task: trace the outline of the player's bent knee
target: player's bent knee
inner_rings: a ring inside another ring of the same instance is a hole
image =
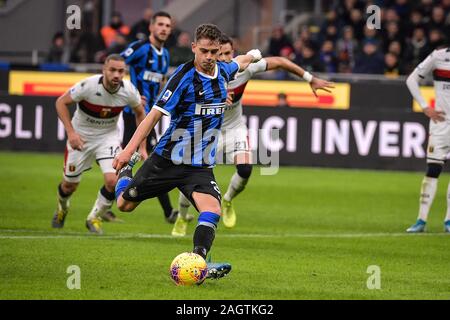
[[[243,178],[246,179],[247,179],[250,177],[252,170],[252,164],[239,164],[237,165],[236,166],[238,175]]]
[[[427,165],[427,169],[426,176],[429,177],[433,178],[437,178],[439,177],[443,167],[442,164],[436,163],[428,163]]]
[[[109,180],[105,180],[105,188],[110,192],[114,192],[117,181],[117,179],[107,179]]]
[[[219,205],[215,206],[210,207],[210,210],[207,211],[209,211],[216,214],[220,216],[221,214],[221,206]]]
[[[217,202],[217,206],[215,203],[214,205],[210,204],[205,206],[202,206],[201,209],[199,208],[200,213],[201,212],[206,211],[211,212],[220,216],[221,214],[221,207],[219,202]]]

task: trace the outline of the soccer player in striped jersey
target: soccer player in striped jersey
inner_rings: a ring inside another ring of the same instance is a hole
[[[219,140],[218,152],[225,152],[225,158],[236,165],[236,172],[231,178],[227,191],[223,197],[222,203],[223,224],[230,229],[236,225],[236,214],[231,202],[237,195],[243,191],[250,177],[252,171],[251,154],[248,137],[248,129],[243,120],[242,99],[246,85],[253,75],[270,70],[281,69],[285,70],[304,79],[309,82],[312,90],[315,95],[317,90],[324,90],[330,93],[329,89],[334,87],[332,83],[321,79],[312,75],[284,57],[268,57],[262,59],[256,63],[252,63],[247,69],[241,72],[237,73],[235,78],[229,83],[228,90],[231,99],[230,103],[225,110],[224,121],[221,130],[221,136]],[[190,202],[180,192],[179,201],[179,215],[172,231],[172,235],[177,236],[184,236],[186,232],[188,220],[186,218]],[[230,37],[223,35],[221,42],[221,52],[219,61],[230,62],[234,56],[233,42]]]
[[[124,107],[129,104],[133,109],[138,124],[145,118],[145,114],[140,94],[130,81],[123,80],[126,70],[126,64],[120,55],[114,54],[107,57],[103,67],[103,74],[92,76],[77,83],[68,91],[57,99],[56,108],[58,115],[64,126],[67,133],[67,142],[65,155],[63,180],[58,187],[58,199],[57,208],[52,221],[52,228],[62,228],[69,210],[69,199],[78,187],[83,172],[91,169],[94,159],[103,171],[104,185],[100,190],[95,203],[86,220],[86,227],[93,233],[102,234],[102,216],[109,211],[115,198],[114,190],[117,179],[112,163],[115,155],[121,150],[121,140],[117,126],[119,116]],[[68,108],[73,103],[77,103],[77,108],[71,121]],[[145,143],[141,143],[141,149],[145,150]]]
[[[407,79],[407,85],[412,95],[421,107],[425,115],[430,118],[429,131],[429,137],[427,151],[427,170],[421,186],[418,218],[415,224],[408,228],[407,232],[411,233],[424,232],[430,209],[436,193],[437,188],[438,178],[447,159],[447,155],[450,151],[450,47],[433,51],[422,63],[420,63]],[[419,81],[432,73],[433,73],[435,93],[435,106],[430,106],[421,94],[419,87]],[[450,233],[450,183],[447,192],[447,210],[444,222],[444,231]]]
[[[231,63],[219,62],[221,32],[214,24],[204,24],[197,27],[192,49],[195,55],[194,60],[179,66],[169,80],[149,114],[137,129],[129,143],[121,153],[116,156],[113,165],[119,172],[119,178],[116,188],[117,205],[120,211],[133,211],[140,202],[177,188],[186,196],[200,213],[197,226],[193,237],[193,252],[206,258],[214,239],[221,212],[221,195],[212,170],[215,163],[216,150],[227,97],[227,85],[239,70],[244,70],[252,62],[258,61],[261,57],[259,50],[251,50],[246,55],[238,56]],[[134,163],[133,155],[139,144],[148,134],[163,115],[171,116],[170,125],[157,144],[152,154],[144,163],[133,178],[131,170]],[[232,270],[229,264],[213,265],[209,263],[208,268],[208,277],[220,277]]]
[[[147,102],[145,106],[146,113],[148,113],[153,105],[159,93],[165,79],[169,66],[169,51],[163,46],[171,31],[171,16],[167,13],[162,11],[154,14],[149,25],[150,35],[148,39],[134,42],[121,54],[129,66],[131,82],[135,85],[141,94],[146,97]],[[126,107],[123,112],[124,132],[122,146],[127,145],[136,129],[136,124],[133,112],[130,107]],[[158,198],[161,205],[167,222],[174,223],[179,211],[173,209],[168,194],[162,194]],[[155,130],[152,130],[147,138],[147,149],[149,153],[156,144],[157,138]],[[143,154],[145,160],[148,154]]]

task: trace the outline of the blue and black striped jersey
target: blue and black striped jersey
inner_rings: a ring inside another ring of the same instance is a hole
[[[161,83],[168,70],[169,64],[169,55],[168,50],[164,48],[158,49],[147,40],[145,41],[141,41],[132,42],[127,49],[120,54],[124,57],[126,62],[129,66],[131,82],[135,85],[141,94],[147,98],[146,112],[148,113],[156,98],[159,92]],[[124,109],[124,112],[132,113],[131,108],[128,107]]]
[[[234,77],[239,68],[238,64],[233,61],[229,63],[217,62],[214,76],[210,76],[197,71],[192,60],[190,62],[180,65],[171,77],[159,96],[154,108],[166,115],[171,115],[171,121],[169,127],[159,141],[154,150],[159,155],[176,163],[182,163],[194,166],[203,166],[210,167],[214,166],[216,150],[224,113],[227,94],[227,85]]]

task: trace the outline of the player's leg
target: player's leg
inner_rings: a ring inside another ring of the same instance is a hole
[[[174,236],[182,236],[186,235],[187,227],[189,222],[193,220],[194,216],[188,213],[189,207],[190,209],[191,204],[188,198],[181,192],[179,194],[179,210],[178,208],[179,213],[176,220],[171,233]]]
[[[92,144],[86,140],[83,151],[73,150],[67,142],[64,159],[63,180],[58,186],[57,197],[57,206],[52,219],[52,228],[63,228],[67,214],[68,214],[70,206],[70,198],[77,188],[81,180],[82,173],[85,171],[90,169],[93,159],[93,155],[90,149]]]
[[[103,234],[102,225],[102,221],[106,214],[111,208],[115,198],[115,194],[114,192],[117,179],[116,172],[112,165],[114,157],[121,149],[121,140],[117,132],[113,132],[102,138],[97,138],[93,147],[96,161],[102,171],[104,179],[104,185],[102,186],[97,194],[97,198],[93,206],[86,219],[85,225],[90,232],[98,234]]]
[[[419,208],[418,217],[416,223],[406,230],[412,233],[421,232],[425,231],[425,227],[428,217],[437,189],[438,179],[440,174],[442,170],[442,163],[427,163],[427,171],[425,176],[422,181],[420,192]]]
[[[447,209],[446,216],[444,220],[444,231],[448,233],[450,233],[450,182],[447,189]]]
[[[163,212],[166,222],[173,224],[176,220],[178,215],[178,210],[174,209],[171,203],[170,198],[168,192],[157,197],[160,204],[163,210]],[[153,149],[157,142],[157,138],[156,131],[153,129],[150,133],[147,138],[147,149],[148,153],[150,153],[152,149]]]
[[[133,181],[133,177],[132,170],[134,166],[140,159],[140,153],[135,152],[126,166],[125,166],[120,170],[117,178],[117,182],[115,188],[115,196],[117,204],[118,209],[123,212],[130,212],[134,210],[139,204],[138,202],[131,201],[123,198],[123,195]]]
[[[86,222],[86,226],[90,232],[99,234],[103,234],[102,227],[102,222],[105,216],[110,210],[113,204],[115,197],[115,192],[114,192],[117,179],[115,172],[104,172],[104,185],[100,189],[93,207],[87,217]],[[108,160],[103,160],[98,162],[104,164]],[[101,168],[104,170],[105,165]],[[110,164],[110,165],[112,169],[112,165]],[[107,216],[111,215],[111,213]]]
[[[200,214],[199,213],[198,223],[194,233],[193,239],[194,247],[193,252],[198,254],[205,258],[210,250],[215,237],[215,231],[220,218],[221,211],[220,204],[216,198],[209,194],[197,192],[193,192],[192,197]]]
[[[441,173],[449,149],[446,145],[447,138],[440,135],[436,135],[430,134],[427,151],[427,169],[426,174],[422,181],[420,193],[419,208],[417,222],[407,229],[407,232],[412,233],[424,232],[430,210],[437,190],[438,179]]]
[[[220,203],[215,197],[210,194],[208,194],[193,192],[192,197],[200,214],[199,213],[198,223],[194,233],[193,240],[194,247],[193,252],[200,255],[206,259],[206,257],[212,246],[215,236],[216,229],[220,219],[220,211],[221,213]],[[208,261],[207,263],[208,269],[207,278],[215,279],[220,278],[228,274],[231,270],[231,266],[229,263]]]
[[[236,222],[236,214],[232,204],[232,200],[245,189],[252,171],[251,156],[248,140],[248,130],[244,124],[236,129],[226,133],[227,141],[231,135],[233,141],[226,143],[227,153],[230,153],[230,147],[234,163],[236,166],[236,171],[231,178],[226,192],[223,198],[222,203],[223,222],[226,227],[231,228],[235,226]]]
[[[162,194],[167,193],[176,187],[182,176],[177,174],[177,167],[169,160],[163,158],[154,153],[147,159],[139,169],[134,177],[132,175],[132,168],[139,158],[139,154],[135,153],[132,157],[128,165],[120,170],[118,180],[115,191],[116,194],[117,206],[120,211],[129,212],[134,210],[139,204],[143,200],[156,197]]]
[[[65,180],[61,180],[63,181],[58,185],[57,192],[57,207],[52,220],[52,228],[63,228],[65,221],[65,219],[69,211],[70,203],[70,198],[77,188],[79,184],[78,182],[70,182]]]
[[[220,190],[215,180],[212,169],[203,168],[197,169],[195,173],[191,172],[187,173],[182,185],[178,187],[190,200],[193,205],[195,206],[199,213],[198,223],[194,232],[193,239],[193,252],[198,254],[206,259],[207,255],[211,248],[215,237],[215,233],[220,219],[221,211],[220,201],[221,199]],[[208,273],[207,278],[220,278],[227,274],[231,271],[231,265],[228,263],[216,263],[208,262]]]

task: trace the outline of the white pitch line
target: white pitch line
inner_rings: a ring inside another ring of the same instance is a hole
[[[67,238],[90,239],[136,239],[140,238],[159,239],[166,239],[177,238],[167,234],[122,233],[116,234],[98,236],[86,233],[71,232],[59,234],[50,234],[46,231],[42,230],[18,230],[0,229],[0,239],[58,239]],[[446,233],[426,233],[418,234],[396,233],[359,233],[307,234],[298,233],[276,234],[222,234],[218,233],[216,237],[221,238],[292,238],[371,238],[394,237],[412,237],[423,236],[427,237],[446,236],[450,237],[450,234]],[[36,233],[39,235],[11,235],[15,233]],[[190,235],[180,238],[190,238]]]

